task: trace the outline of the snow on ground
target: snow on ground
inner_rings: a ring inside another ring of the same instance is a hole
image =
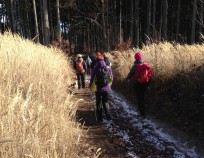
[[[122,108],[123,109],[119,117],[121,117],[127,120],[131,123],[133,127],[137,128],[142,134],[147,141],[151,142],[155,145],[158,150],[163,151],[167,148],[172,151],[174,152],[174,158],[183,158],[187,157],[196,158],[200,158],[199,154],[196,151],[195,147],[190,148],[187,142],[181,141],[167,133],[164,129],[160,128],[158,124],[149,119],[142,119],[139,115],[136,109],[131,108],[131,107],[127,100],[125,100],[123,96],[113,91],[111,93],[111,100],[113,103],[113,111],[117,109]],[[118,125],[112,121],[104,121],[110,131],[111,132],[123,138],[124,142],[128,143],[130,147],[129,151],[128,153],[130,157],[137,158],[136,154],[132,151],[134,146],[127,131],[121,130],[119,125]]]

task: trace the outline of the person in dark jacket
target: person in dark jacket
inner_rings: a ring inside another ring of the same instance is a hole
[[[87,70],[87,75],[91,75],[91,67],[92,61],[90,57],[88,55],[86,60]]]
[[[111,63],[109,58],[108,58],[106,53],[104,52],[103,56],[104,54],[104,60],[107,66],[111,67]]]
[[[78,54],[77,57],[77,59],[74,64],[74,68],[76,71],[78,85],[78,89],[82,88],[80,87],[85,88],[85,73],[87,70],[86,62],[84,61],[81,54]]]
[[[109,99],[109,92],[111,89],[111,84],[113,80],[113,77],[111,68],[106,65],[105,63],[103,54],[99,52],[97,52],[96,55],[97,60],[96,61],[96,65],[93,70],[92,72],[89,86],[90,88],[95,84],[96,88],[95,86],[96,105],[96,115],[97,121],[101,122],[103,119],[103,110],[108,120],[110,119],[109,108],[108,97]],[[101,76],[101,72],[105,72],[104,75],[105,76]],[[102,101],[102,105],[101,107],[101,103]]]
[[[134,65],[132,67],[126,79],[128,80],[134,77],[133,86],[134,89],[136,94],[138,105],[139,110],[142,117],[146,117],[145,105],[144,104],[145,93],[147,89],[151,82],[152,78],[152,72],[149,64],[145,63],[142,62],[142,54],[139,52],[137,52],[134,57],[135,59]],[[144,71],[142,70],[147,70],[148,74],[147,73],[148,79],[148,80],[144,82],[141,82],[139,76],[140,78],[141,71]]]

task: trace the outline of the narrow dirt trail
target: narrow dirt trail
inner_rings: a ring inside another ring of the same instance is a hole
[[[160,126],[149,119],[141,119],[136,110],[132,108],[123,97],[118,94],[114,92],[111,93],[110,104],[110,110],[112,118],[111,121],[105,120],[100,124],[96,122],[94,110],[95,102],[92,98],[89,89],[85,88],[86,89],[76,90],[75,93],[75,97],[82,100],[79,103],[79,107],[77,111],[77,121],[80,122],[85,133],[84,137],[81,138],[81,142],[83,150],[81,157],[94,158],[94,157],[107,158],[199,158],[204,157],[199,155],[194,147],[188,147],[186,143],[181,141],[176,140],[175,138],[165,132]]]
[[[94,109],[95,103],[91,98],[91,92],[87,93],[87,89],[83,89],[85,90],[76,91],[76,97],[83,100],[79,102],[79,107],[77,111],[77,120],[82,124],[81,128],[82,127],[85,133],[85,137],[82,137],[82,143],[81,143],[84,148],[82,157],[85,157],[90,158],[99,156],[100,157],[107,158],[111,158],[126,157],[125,152],[126,154],[126,149],[119,138],[113,136],[108,129],[106,124],[104,123],[97,123],[95,116]]]

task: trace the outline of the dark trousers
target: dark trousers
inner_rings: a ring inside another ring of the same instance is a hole
[[[98,91],[95,93],[96,97],[96,110],[97,120],[100,121],[103,119],[103,114],[102,114],[104,110],[105,115],[108,117],[109,117],[109,106],[108,99],[109,95],[108,92],[100,92]]]
[[[84,87],[85,89],[85,74],[83,73],[77,73],[78,89],[80,89],[81,87],[81,85],[83,89]]]
[[[134,91],[135,89],[138,105],[139,111],[142,117],[143,115],[144,117],[146,116],[146,112],[144,103],[145,93],[147,89],[147,87],[148,87],[150,83],[149,82],[147,83],[141,83],[138,82],[134,83]]]
[[[88,66],[87,64],[87,75],[91,75],[91,66]]]

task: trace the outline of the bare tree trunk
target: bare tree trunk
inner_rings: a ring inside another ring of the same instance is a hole
[[[131,18],[130,23],[130,33],[129,38],[132,42],[133,40],[133,30],[134,16],[133,18],[134,10],[134,5],[133,4],[134,0],[131,0],[130,4],[131,2],[131,11],[130,20]]]
[[[104,0],[101,0],[102,4],[102,30],[104,41],[103,40],[104,45],[104,48],[107,48],[107,40],[106,29],[105,18],[105,14],[104,16],[105,12],[104,14],[105,10],[104,11],[105,7]]]
[[[23,35],[23,31],[22,27],[23,23],[22,25],[22,18],[21,11],[20,7],[21,9],[20,4],[21,6],[20,0],[18,0],[17,2],[18,10],[17,12],[18,16],[17,14],[18,18],[18,25],[19,25],[17,30],[16,30],[19,34]]]
[[[111,30],[111,36],[115,38],[112,38],[111,44],[111,48],[114,48],[116,43],[120,42],[119,41],[118,39],[119,39],[118,29],[119,31],[118,22],[118,18],[117,20],[116,16],[114,16],[111,24],[112,27],[110,28]],[[113,7],[112,14],[115,15],[116,15],[117,5],[117,0],[113,0]]]
[[[120,15],[119,28],[119,43],[121,44],[123,42],[122,31],[122,0],[120,0]]]
[[[110,26],[111,28],[109,20],[109,14],[106,14],[106,30],[107,44],[107,49],[109,52],[110,48]],[[107,1],[106,5],[108,11],[109,9],[109,3]],[[110,6],[110,8],[111,8],[111,7]]]
[[[93,41],[93,50],[96,50],[97,49],[97,45],[96,32],[96,26],[94,25],[92,25],[92,31],[94,32]]]
[[[11,22],[11,28],[12,32],[16,32],[15,23],[14,11],[14,7],[13,2],[14,4],[13,0],[10,0],[10,6],[11,16],[11,20],[10,18]]]
[[[47,0],[43,0],[43,23],[44,25],[43,26],[44,30],[43,28],[44,32],[43,30],[44,36],[44,43],[45,45],[49,45],[50,43],[50,39],[49,24],[48,13]]]
[[[23,17],[23,27],[24,37],[29,38],[28,24],[28,17],[27,13],[28,15],[27,11],[26,11],[22,13]],[[28,7],[26,5],[26,2],[24,7]]]
[[[178,0],[178,4],[177,13],[177,18],[176,31],[176,40],[178,43],[178,37],[180,30],[179,31],[180,25],[180,0]]]
[[[61,34],[60,21],[60,15],[59,4],[59,0],[56,0],[56,4],[57,16],[57,35],[56,35],[59,42],[61,43]]]
[[[98,38],[99,34],[98,32],[98,28],[99,27],[95,26],[95,44],[96,42],[95,50],[98,50],[99,48],[99,40],[97,40],[101,38]]]
[[[201,5],[200,3],[201,8],[200,9],[200,13],[199,26],[199,32],[198,30],[199,34],[200,36],[202,33],[203,25],[204,27],[203,19],[204,15],[203,17],[204,6],[202,5],[204,5],[204,1],[200,1]],[[199,38],[200,43],[201,42],[201,38]]]
[[[49,22],[50,28],[50,34],[51,38],[50,36],[51,40],[52,41],[53,41],[55,37],[55,35],[53,27],[52,13],[51,8],[51,2],[52,1],[48,0],[49,4],[49,20],[50,24]]]
[[[150,32],[151,18],[151,0],[148,0],[147,9],[147,26],[146,30],[147,28],[146,33],[147,37],[146,42],[148,42],[150,38]]]
[[[27,36],[26,23],[25,21],[27,20],[25,20],[26,18],[25,14],[26,15],[24,12],[24,10],[23,12],[21,8],[20,13],[21,18],[21,22],[22,26],[21,24],[22,29],[21,27],[22,32],[22,36],[26,37]],[[25,7],[25,6],[23,3],[21,7]]]
[[[135,23],[136,31],[135,32],[136,42],[135,42],[137,47],[139,47],[140,38],[140,34],[139,29],[140,28],[139,21],[139,0],[135,0]]]
[[[151,18],[151,0],[148,0],[147,9],[147,27],[146,34],[149,39],[150,36],[150,32]],[[148,40],[148,39],[147,38],[147,40]]]
[[[88,25],[87,28],[88,26],[87,31],[87,43],[88,51],[90,52],[91,47],[90,46],[90,42],[91,44],[90,39],[90,25],[88,23]]]
[[[155,22],[156,12],[156,0],[153,0],[153,21],[152,22],[153,28],[152,32],[153,30],[152,35],[153,39],[155,40],[156,30]]]
[[[43,18],[44,20],[43,15],[43,1],[40,1],[40,25],[41,23],[40,32],[40,39],[41,43],[44,43],[44,22]]]
[[[35,0],[33,0],[33,8],[34,12],[35,26],[35,32],[36,40],[34,41],[39,42],[39,36],[38,23],[37,15],[36,6]]]
[[[168,9],[168,2],[169,1],[165,0],[163,2],[163,7],[162,22],[162,36],[164,40],[167,40],[167,23]]]
[[[196,16],[197,4],[197,0],[194,0],[193,3],[193,7],[192,20],[191,33],[191,44],[194,43],[195,43],[195,26]]]
[[[31,26],[30,28],[31,25],[30,16],[31,18],[29,10],[31,9],[28,9],[25,14],[26,14],[26,24],[27,34],[27,38],[31,39]],[[29,8],[28,3],[26,3],[26,7]]]

